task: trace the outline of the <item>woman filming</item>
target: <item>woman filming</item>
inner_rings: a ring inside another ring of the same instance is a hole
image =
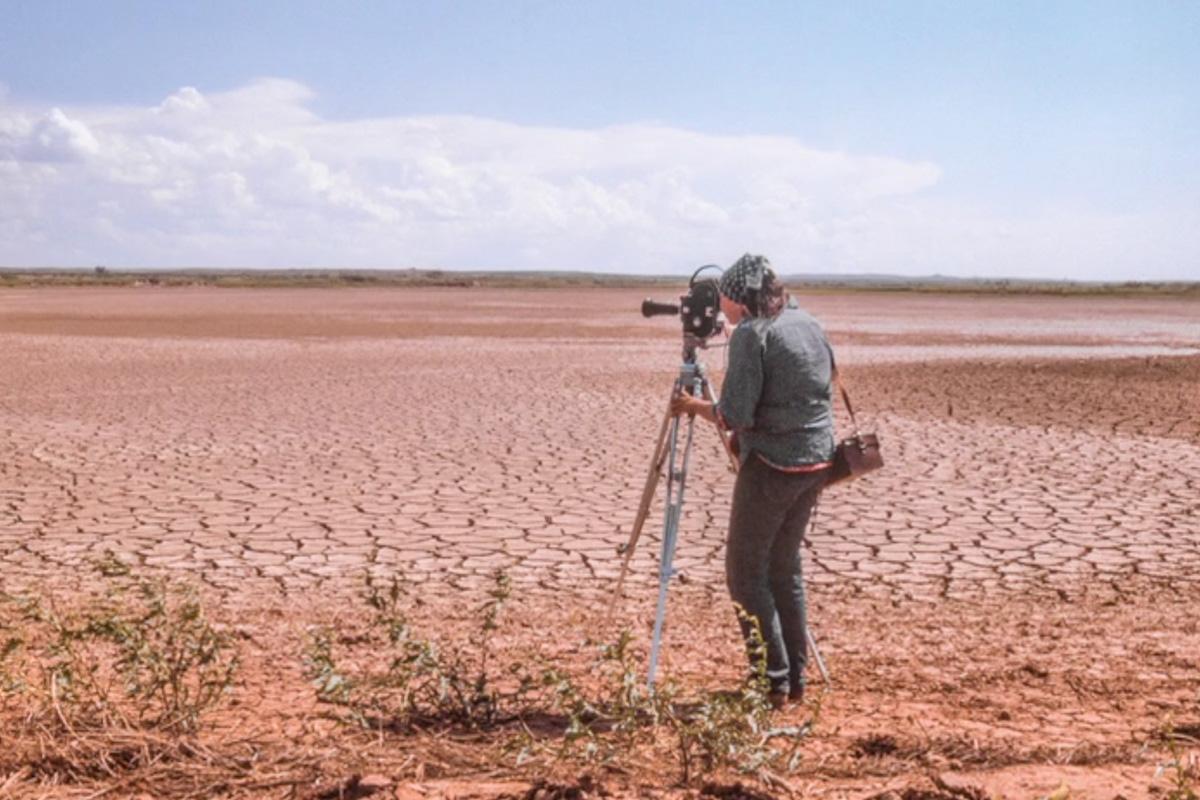
[[[714,403],[684,394],[672,401],[672,413],[698,415],[737,435],[740,465],[734,489],[726,550],[726,580],[732,598],[745,612],[740,624],[755,668],[754,620],[766,645],[766,672],[772,706],[803,700],[806,659],[806,607],[800,548],[814,505],[828,475],[835,448],[831,400],[832,354],[821,326],[790,299],[764,256],[746,254],[725,272],[720,282],[721,309],[734,329],[729,341],[728,365],[719,402]]]

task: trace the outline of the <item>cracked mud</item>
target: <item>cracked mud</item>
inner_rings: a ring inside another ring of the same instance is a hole
[[[11,291],[0,295],[0,551],[8,578],[61,576],[109,550],[143,565],[189,571],[223,592],[260,582],[292,591],[357,575],[372,567],[400,568],[411,577],[472,586],[500,566],[520,582],[550,587],[602,585],[614,576],[678,360],[677,322],[636,316],[642,292],[622,290],[164,290],[136,289]],[[804,300],[829,330],[865,425],[880,432],[887,470],[824,497],[808,553],[810,581],[904,596],[1134,575],[1195,582],[1200,567],[1200,308],[1190,300],[879,295],[818,295]],[[698,427],[677,563],[693,581],[720,585],[730,482],[713,432]],[[656,560],[657,508],[634,563],[634,575],[651,580]],[[724,352],[712,349],[704,357],[719,385]]]

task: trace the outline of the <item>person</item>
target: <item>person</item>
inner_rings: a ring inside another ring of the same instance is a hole
[[[805,595],[800,548],[813,508],[829,473],[835,449],[831,395],[833,355],[821,325],[789,297],[765,256],[745,254],[725,272],[719,283],[721,308],[733,330],[728,343],[728,367],[718,403],[681,393],[672,400],[672,413],[700,416],[737,437],[740,466],[734,487],[726,548],[726,579],[731,598],[743,610],[739,617],[753,668],[760,669],[764,643],[769,697],[775,707],[803,699],[807,656]]]

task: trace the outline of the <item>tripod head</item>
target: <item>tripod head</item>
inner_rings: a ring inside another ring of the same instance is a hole
[[[694,365],[698,363],[697,356],[697,350],[707,348],[708,340],[685,332],[683,336],[682,359],[682,363],[686,366]]]

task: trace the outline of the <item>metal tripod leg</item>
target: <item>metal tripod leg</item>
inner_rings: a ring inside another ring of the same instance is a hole
[[[829,687],[831,680],[830,674],[821,655],[815,636],[807,623],[805,632],[807,641],[816,663],[824,684]],[[811,540],[809,535],[815,528],[820,494],[811,511],[808,528],[802,541],[811,549]]]
[[[810,628],[806,626],[805,632],[809,647],[812,653],[823,681],[827,685],[831,683],[830,675],[827,669],[818,647],[816,639]]]
[[[668,432],[674,419],[670,409],[670,401],[679,389],[677,382],[668,401],[668,407],[662,422],[639,506],[628,541],[619,552],[623,555],[619,576],[609,608],[609,619],[616,606],[616,602],[622,595],[623,587],[632,557],[646,520],[662,473],[663,464],[667,454],[666,441]]]
[[[660,561],[659,588],[648,668],[647,687],[653,690],[661,644],[662,629],[665,619],[667,594],[670,582],[674,575],[673,561],[677,540],[679,524],[683,509],[687,475],[693,441],[694,417],[688,417],[685,443],[680,458],[678,444],[680,418],[676,417],[672,423],[668,449],[670,457],[664,516],[664,530]],[[686,370],[681,377],[681,385],[685,376],[692,378],[692,395],[703,396],[704,378],[700,372],[694,369],[689,374]]]
[[[609,615],[615,606],[615,601],[622,596],[623,587],[634,552],[650,510],[668,451],[665,445],[667,434],[673,419],[670,409],[670,401],[682,390],[682,377],[675,382],[668,400],[668,408],[660,428],[649,470],[628,542],[619,549],[618,553],[623,556],[620,572],[614,593],[614,603],[610,605]],[[699,396],[715,403],[715,395],[701,367],[696,365],[695,374],[699,384]],[[737,458],[732,451],[728,437],[722,433],[720,437],[730,463],[730,471],[737,472]]]
[[[664,515],[664,531],[661,547],[659,571],[659,587],[648,667],[647,687],[653,689],[661,645],[662,628],[665,620],[666,604],[670,581],[674,575],[673,560],[678,531],[678,524],[681,508],[668,498]],[[671,456],[669,486],[673,485],[677,477],[674,471],[679,422],[677,417],[672,427],[671,442]]]

